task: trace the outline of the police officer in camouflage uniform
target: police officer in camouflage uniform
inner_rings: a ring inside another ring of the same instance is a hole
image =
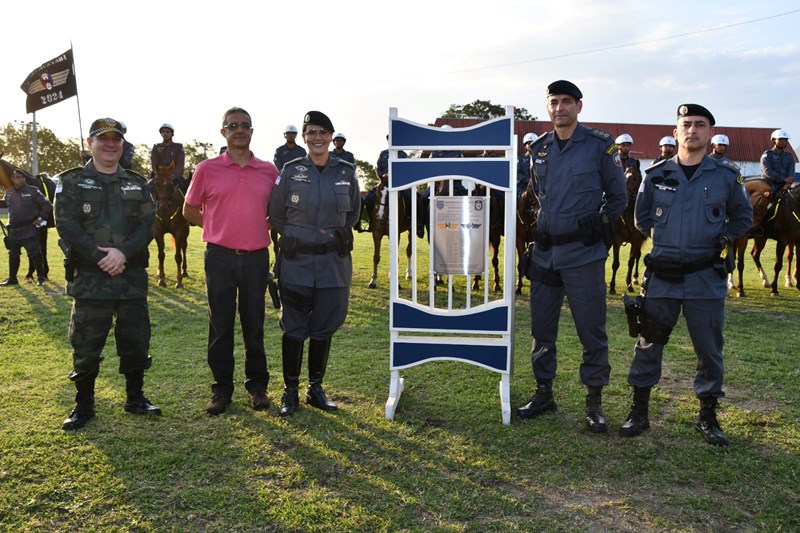
[[[633,403],[629,416],[619,431],[623,437],[636,436],[649,427],[648,409],[651,388],[660,381],[664,348],[682,310],[697,359],[693,390],[700,403],[700,413],[695,427],[709,444],[721,446],[729,443],[716,418],[717,400],[723,396],[723,330],[728,271],[721,256],[732,254],[730,243],[745,233],[751,227],[752,211],[738,167],[726,159],[718,160],[706,155],[709,139],[713,133],[714,117],[705,107],[695,104],[685,104],[678,107],[675,136],[678,140],[678,155],[649,167],[638,193],[635,208],[635,225],[645,235],[652,238],[653,250],[646,258],[642,327],[627,380],[633,388]]]
[[[531,280],[530,301],[532,345],[531,358],[537,388],[529,403],[516,410],[520,418],[532,418],[556,408],[552,385],[556,374],[557,358],[556,342],[561,308],[566,294],[583,351],[580,378],[588,389],[585,405],[585,423],[592,433],[606,432],[607,428],[601,405],[602,388],[609,383],[608,341],[605,328],[606,308],[605,262],[612,233],[611,223],[620,216],[627,203],[625,183],[617,146],[608,132],[588,128],[578,123],[577,117],[582,109],[582,93],[572,82],[560,80],[549,85],[547,91],[547,111],[556,129],[537,138],[531,145],[531,177],[540,208],[528,276]]]
[[[75,408],[61,426],[65,430],[74,430],[84,426],[95,414],[94,390],[106,338],[114,320],[114,330],[120,372],[126,376],[126,396],[125,411],[140,415],[160,415],[162,411],[145,397],[142,390],[144,373],[151,365],[149,346],[151,333],[147,299],[148,281],[148,246],[154,235],[155,210],[143,177],[120,166],[124,134],[119,122],[108,117],[92,122],[88,142],[93,158],[85,167],[62,172],[56,191],[55,214],[57,231],[74,258],[74,278],[68,273],[67,293],[74,298],[69,331],[70,342],[73,348],[73,369],[69,377],[75,384],[77,391]]]
[[[308,149],[307,156],[289,163],[283,168],[270,200],[268,213],[270,225],[281,235],[278,265],[282,306],[281,314],[283,374],[285,386],[280,412],[281,417],[291,415],[297,410],[299,402],[299,379],[302,363],[304,341],[309,337],[308,366],[309,385],[306,394],[308,404],[326,411],[335,411],[338,405],[327,398],[322,386],[331,347],[332,336],[344,322],[347,314],[352,271],[352,229],[359,216],[361,196],[354,166],[348,162],[330,156],[328,150],[334,128],[329,118],[323,112],[311,111],[304,116],[303,137]]]

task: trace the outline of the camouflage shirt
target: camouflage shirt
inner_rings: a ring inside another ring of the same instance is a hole
[[[153,202],[146,190],[146,182],[143,177],[119,166],[114,174],[99,173],[91,161],[83,168],[72,169],[61,174],[55,197],[55,216],[57,230],[61,238],[76,254],[77,273],[74,280],[67,285],[67,294],[76,298],[99,299],[103,300],[145,298],[147,294],[148,282],[146,269],[149,257],[148,246],[154,235],[155,210]],[[119,276],[111,277],[96,265],[105,255],[97,246],[118,248],[127,258],[124,272]]]

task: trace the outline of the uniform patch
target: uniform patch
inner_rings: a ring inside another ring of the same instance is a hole
[[[657,207],[655,213],[657,217],[661,217],[663,213],[663,211],[661,207]]]
[[[122,186],[120,189],[123,191],[141,191],[142,189],[140,186],[136,185],[130,185],[126,186]]]
[[[743,184],[744,180],[744,176],[740,174],[737,178],[737,183],[742,184]]]
[[[305,172],[309,169],[308,168],[302,165],[298,165],[294,168],[300,172]]]
[[[63,188],[63,184],[60,182],[56,185],[55,194],[57,194],[61,193]]]
[[[350,185],[350,181],[348,180],[340,180],[342,181],[335,182],[334,186],[335,185]]]
[[[90,214],[91,212],[91,204],[89,203],[84,203],[82,208],[84,213],[86,214]]]
[[[613,155],[615,151],[618,151],[620,145],[616,144],[611,144],[605,151],[606,156],[607,155]]]
[[[637,192],[640,193],[644,192],[645,182],[643,179],[640,184]]]
[[[299,201],[299,195],[295,194],[292,194],[290,198],[290,202],[293,204],[297,204]]]
[[[102,190],[102,187],[99,186],[94,184],[94,182],[95,181],[89,180],[91,182],[79,182],[77,183],[77,187],[82,189],[89,190]]]
[[[547,157],[548,153],[549,152],[543,151],[539,151],[535,154],[538,158],[542,158]],[[539,162],[541,162],[537,160],[537,164]]]
[[[304,174],[298,174],[300,175],[296,175],[290,176],[290,180],[298,182],[310,183],[310,180],[308,175]]]
[[[621,158],[619,153],[618,152],[613,155],[614,162],[617,167],[621,168],[622,166]]]

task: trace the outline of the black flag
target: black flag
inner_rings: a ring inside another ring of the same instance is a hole
[[[26,112],[31,113],[58,103],[64,100],[77,95],[77,85],[75,75],[72,48],[66,52],[42,65],[30,73],[20,87],[27,95]]]

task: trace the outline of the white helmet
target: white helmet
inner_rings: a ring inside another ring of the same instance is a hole
[[[444,124],[440,126],[440,129],[453,129],[453,127],[449,124]]]
[[[633,139],[629,134],[625,133],[618,136],[615,141],[616,144],[629,143],[633,144]]]
[[[160,130],[166,128],[170,129],[173,133],[174,135],[174,128],[171,124],[167,123],[163,123],[159,128],[159,133],[160,131]]]
[[[298,133],[298,130],[296,126],[290,124],[288,125],[287,125],[285,129],[285,133]]]
[[[730,144],[727,136],[723,134],[718,134],[713,136],[711,140],[711,144],[718,145],[726,145],[726,146]]]
[[[669,145],[674,146],[676,146],[676,140],[671,136],[664,136],[659,142],[659,146]]]
[[[347,139],[346,135],[342,132],[335,132],[333,136],[333,140],[340,138],[346,141]]]
[[[782,129],[778,129],[774,131],[773,131],[771,135],[771,139],[773,140],[778,139],[787,139],[787,141],[790,137],[787,131],[786,131]]]
[[[535,133],[531,132],[526,134],[523,138],[523,144],[528,144],[529,142],[533,142],[536,138],[537,137]]]

